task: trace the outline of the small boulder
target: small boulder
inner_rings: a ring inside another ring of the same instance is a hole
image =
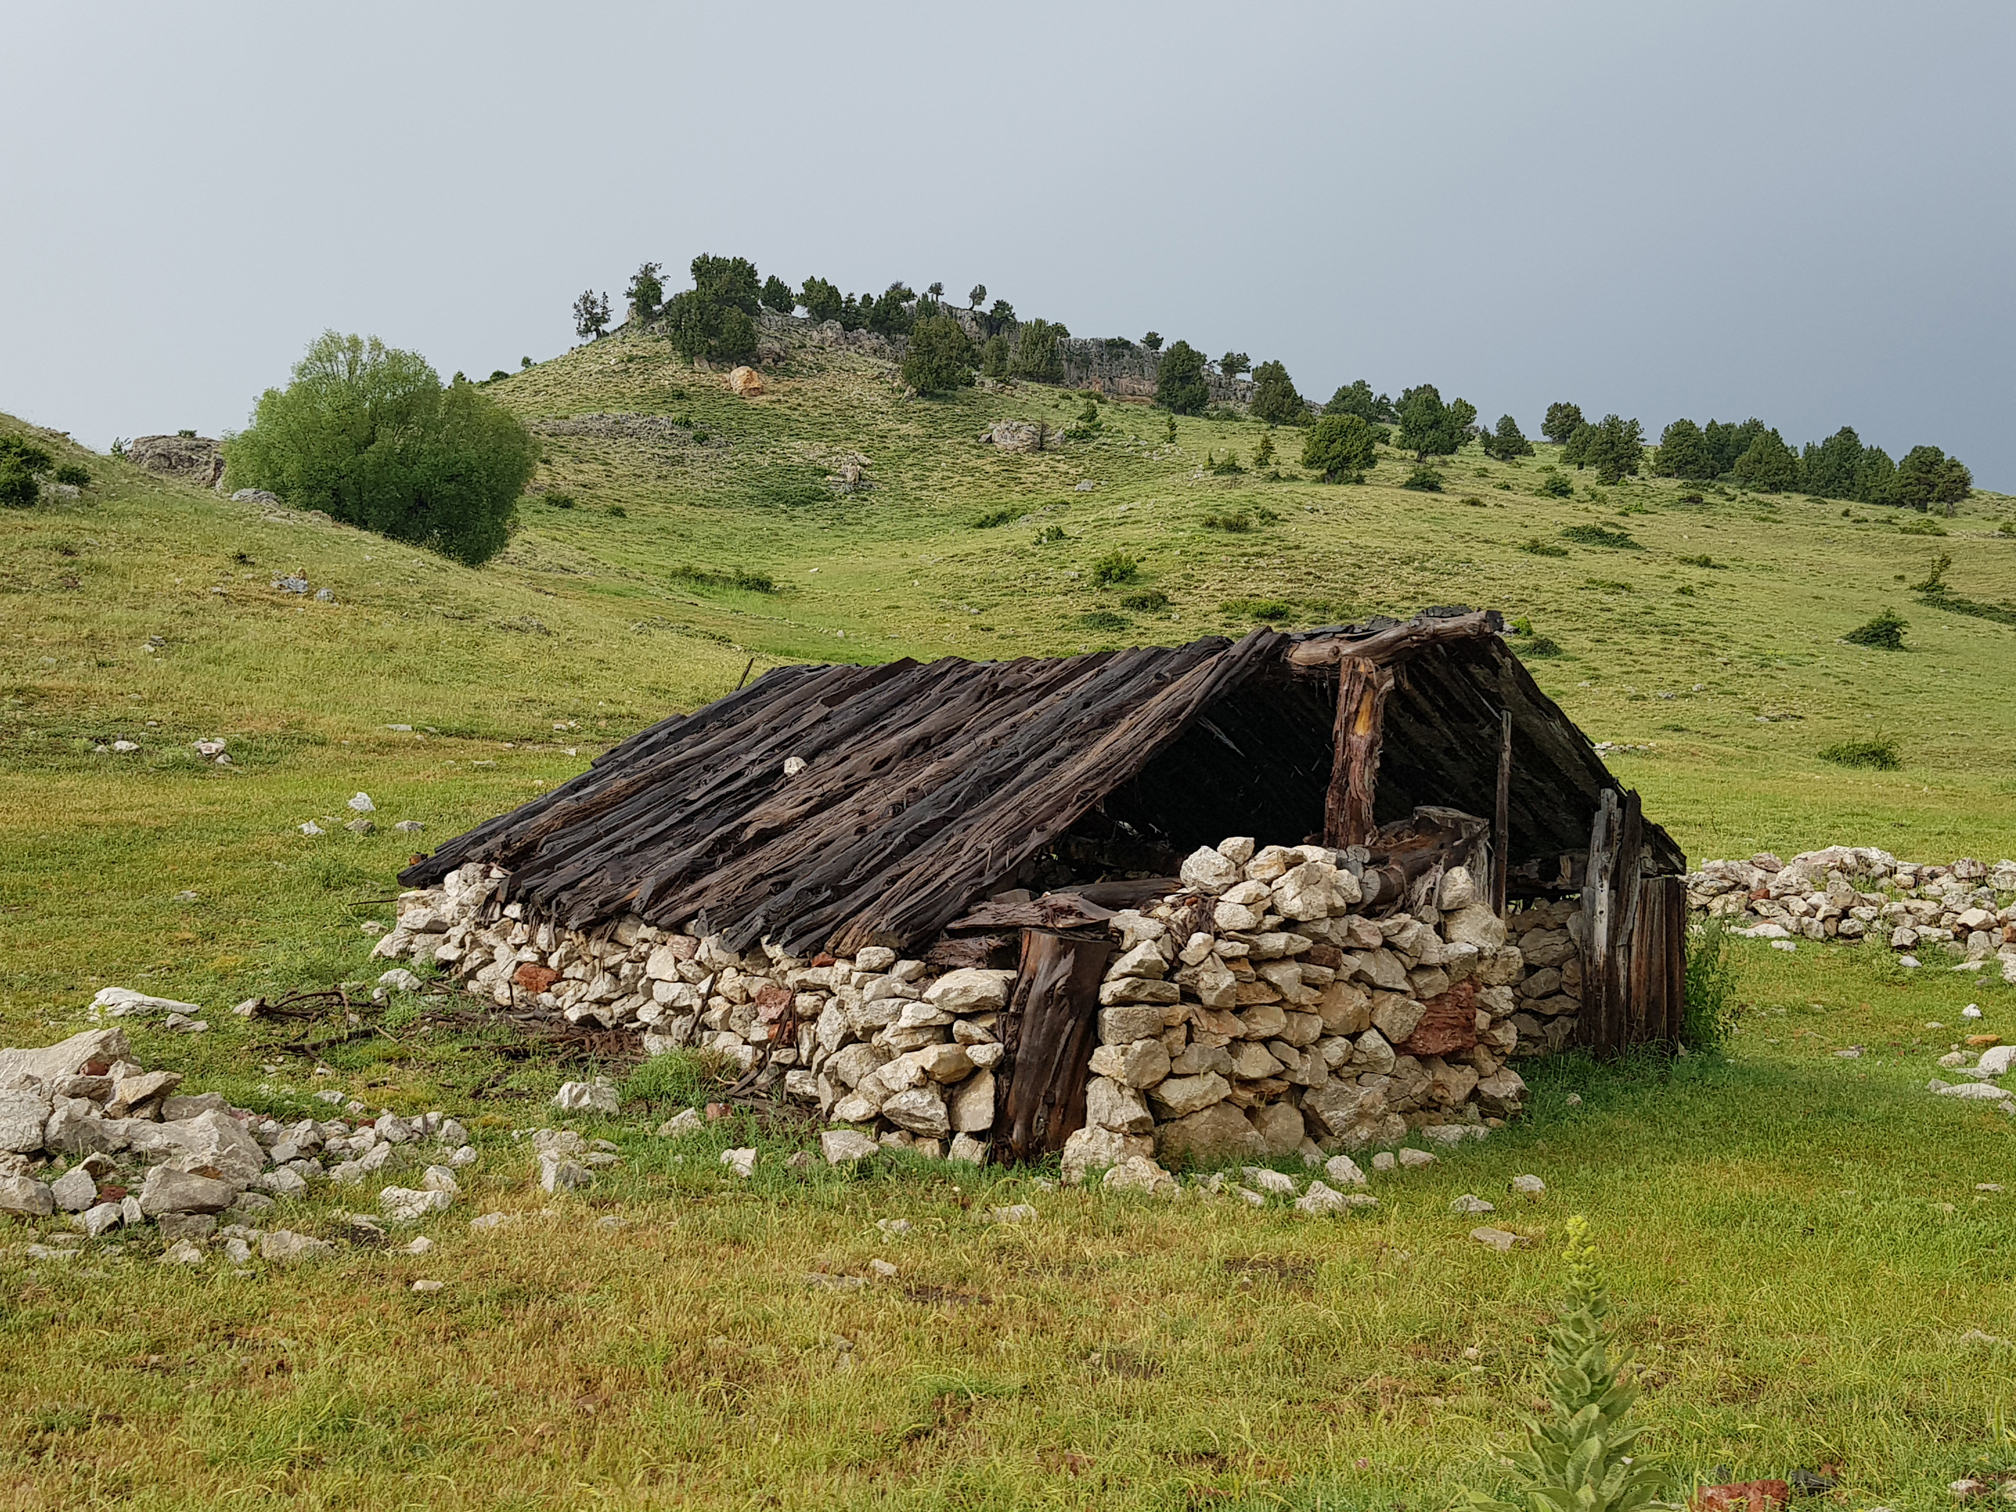
[[[259,1256],[270,1263],[285,1264],[333,1256],[336,1252],[336,1245],[330,1242],[288,1230],[280,1229],[262,1233],[259,1238]]]
[[[857,1130],[847,1129],[823,1131],[820,1137],[821,1153],[829,1165],[851,1164],[878,1155],[880,1147],[875,1140]]]

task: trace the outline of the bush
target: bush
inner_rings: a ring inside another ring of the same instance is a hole
[[[1543,496],[1558,498],[1568,498],[1572,496],[1573,490],[1572,480],[1557,472],[1549,471],[1540,480],[1536,492]]]
[[[1253,464],[1256,470],[1265,468],[1273,464],[1275,457],[1275,446],[1271,428],[1263,437],[1254,452]],[[2012,530],[2008,533],[2016,534],[2016,530]]]
[[[1563,558],[1569,555],[1568,549],[1537,537],[1530,537],[1517,548],[1524,553],[1540,556]]]
[[[1018,333],[1010,366],[1011,375],[1035,382],[1056,383],[1063,379],[1063,363],[1058,343],[1064,328],[1042,319],[1033,319],[1021,327]]]
[[[1101,557],[1092,565],[1091,574],[1093,582],[1100,585],[1116,585],[1132,582],[1138,575],[1141,566],[1136,558],[1118,550],[1112,550]]]
[[[1645,548],[1627,532],[1593,524],[1581,524],[1563,528],[1561,535],[1566,539],[1588,546],[1624,550],[1641,550]]]
[[[1706,554],[1682,556],[1676,559],[1683,564],[1713,570],[1727,570],[1726,564],[1719,563]]]
[[[821,323],[838,319],[843,305],[843,297],[838,287],[823,278],[808,277],[804,283],[799,299],[813,321]]]
[[[1455,455],[1469,438],[1468,431],[1476,416],[1475,406],[1460,398],[1445,403],[1434,385],[1424,384],[1404,391],[1398,404],[1399,426],[1397,445],[1403,450],[1415,452],[1417,464],[1425,464],[1431,456]]]
[[[1891,771],[1902,767],[1901,755],[1894,739],[1879,735],[1875,737],[1837,742],[1821,748],[1817,753],[1821,760],[1844,767]]]
[[[1878,649],[1896,651],[1904,649],[1903,637],[1909,623],[1890,608],[1886,608],[1869,621],[1846,634],[1843,638],[1847,643]]]
[[[923,395],[973,385],[975,355],[971,341],[960,322],[949,314],[939,314],[918,322],[911,334],[901,368],[903,381]]]
[[[1101,609],[1087,612],[1079,617],[1078,623],[1086,628],[1105,630],[1116,630],[1128,628],[1131,623],[1125,616],[1115,612]]]
[[[1290,619],[1294,613],[1293,606],[1288,601],[1245,598],[1235,598],[1224,602],[1220,607],[1223,613],[1234,618],[1255,620],[1266,623],[1272,623]]]
[[[1238,510],[1221,515],[1215,512],[1204,514],[1201,523],[1204,528],[1225,531],[1231,533],[1247,533],[1253,529],[1253,520],[1250,514],[1243,510]]]
[[[548,507],[564,510],[573,510],[576,506],[576,499],[571,493],[559,490],[551,490],[542,497],[544,502]]]
[[[1512,622],[1511,629],[1521,639],[1517,649],[1523,658],[1545,658],[1564,654],[1561,646],[1551,638],[1536,632],[1529,617],[1521,617]]]
[[[1532,444],[1524,435],[1513,416],[1506,414],[1501,416],[1494,431],[1484,434],[1481,444],[1487,456],[1499,461],[1515,461],[1521,457],[1534,455],[1535,450]]]
[[[1356,479],[1376,463],[1376,433],[1372,424],[1361,415],[1350,411],[1323,415],[1309,430],[1302,449],[1301,465],[1319,473],[1325,482],[1337,482],[1347,478]]]
[[[1215,475],[1242,475],[1245,470],[1238,461],[1235,453],[1229,451],[1224,459],[1217,459],[1208,451],[1204,470]]]
[[[670,578],[703,588],[725,588],[764,594],[775,594],[778,590],[773,578],[767,573],[738,567],[723,571],[681,565],[673,567],[668,574]]]
[[[1389,397],[1383,394],[1375,395],[1368,381],[1361,379],[1338,388],[1324,407],[1325,415],[1355,414],[1369,423],[1397,420],[1398,416]]]
[[[1422,464],[1417,464],[1399,486],[1404,489],[1431,492],[1441,492],[1444,480],[1442,474],[1432,467]]]
[[[1683,1016],[1680,1037],[1682,1044],[1693,1051],[1719,1048],[1728,1038],[1735,1020],[1736,965],[1732,955],[1726,919],[1720,915],[1709,915],[1688,927],[1685,951]]]
[[[1164,591],[1156,589],[1143,589],[1122,596],[1119,601],[1122,608],[1144,613],[1151,613],[1166,609],[1171,602]]]
[[[760,298],[763,305],[778,314],[788,316],[794,313],[798,302],[796,294],[781,278],[773,274],[767,277],[762,286]]]
[[[473,567],[490,559],[508,542],[518,498],[536,465],[539,448],[519,420],[467,382],[446,386],[419,354],[388,348],[378,341],[328,331],[311,346],[286,389],[269,389],[259,400],[249,428],[226,439],[226,489],[267,488],[295,508],[323,510],[337,520],[435,550]]]
[[[1021,517],[1023,511],[1014,507],[1002,507],[985,513],[973,521],[974,528],[983,529],[995,528],[1012,522]]]
[[[1005,336],[995,335],[988,338],[981,348],[980,369],[982,375],[992,379],[1002,379],[1009,376],[1011,361],[1010,345]]]
[[[1063,542],[1070,538],[1061,525],[1050,524],[1040,528],[1034,538],[1034,544],[1041,545]]]
[[[1162,355],[1158,364],[1154,403],[1174,414],[1199,414],[1209,404],[1209,389],[1204,377],[1205,358],[1185,341],[1179,339]]]
[[[39,485],[34,475],[13,459],[0,461],[0,507],[15,508],[27,508],[35,505],[39,498]]]
[[[60,484],[82,488],[90,486],[93,478],[87,468],[77,464],[65,464],[56,468],[53,474],[54,480]]]

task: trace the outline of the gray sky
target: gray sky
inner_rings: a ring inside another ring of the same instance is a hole
[[[1640,417],[1652,437],[1672,417],[1764,418],[1797,444],[1849,423],[1896,455],[1922,441],[1961,455],[1982,485],[2016,490],[2016,302],[2011,282],[2014,8],[2006,3],[1205,5],[371,5],[29,5],[0,4],[0,408],[104,447],[114,435],[234,427],[324,327],[372,333],[476,376],[571,344],[570,301],[588,284],[613,295],[645,257],[680,273],[696,251],[743,254],[796,284],[814,272],[850,289],[976,283],[1081,335],[1161,333],[1284,362],[1309,395],[1363,375],[1384,390],[1428,380],[1534,432],[1550,399]]]

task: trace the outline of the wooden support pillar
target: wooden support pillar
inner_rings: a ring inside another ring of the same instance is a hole
[[[1089,1061],[1097,1043],[1098,993],[1114,949],[1110,941],[1085,939],[1033,928],[1023,930],[1020,969],[999,1027],[1006,1052],[997,1080],[992,1159],[997,1163],[1018,1163],[1061,1151],[1068,1136],[1085,1124]]]
[[[1340,662],[1338,699],[1333,733],[1333,766],[1325,806],[1325,844],[1337,848],[1366,844],[1376,835],[1374,800],[1383,736],[1383,711],[1395,677],[1390,667],[1357,657],[1346,657]]]
[[[1492,873],[1490,881],[1490,898],[1493,911],[1503,916],[1508,900],[1510,781],[1511,783],[1513,716],[1508,708],[1502,712],[1501,739],[1497,772],[1496,797],[1492,835]]]

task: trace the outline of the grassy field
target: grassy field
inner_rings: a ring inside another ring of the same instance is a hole
[[[1962,976],[1897,973],[1878,952],[1743,950],[1743,1025],[1727,1056],[1609,1068],[1554,1066],[1520,1127],[1379,1189],[1381,1208],[1345,1221],[1034,1190],[1029,1177],[913,1167],[858,1180],[787,1172],[783,1132],[721,1129],[678,1149],[648,1136],[664,1106],[581,1127],[622,1144],[627,1164],[584,1199],[549,1205],[509,1136],[568,1070],[479,1025],[430,1021],[402,1002],[322,1059],[372,1107],[449,1107],[475,1120],[485,1158],[424,1260],[365,1250],[302,1272],[165,1271],[141,1251],[1,1270],[0,1330],[17,1368],[0,1387],[0,1506],[221,1506],[264,1495],[307,1506],[1439,1507],[1508,1434],[1558,1273],[1562,1219],[1592,1215],[1632,1345],[1653,1372],[1653,1443],[1683,1469],[1760,1475],[1842,1461],[1846,1504],[1931,1509],[1969,1464],[2008,1455],[2010,1347],[1961,1343],[1970,1328],[2013,1339],[2010,1230],[2010,1121],[1920,1091],[1971,994],[2003,1033],[2016,993]],[[1930,537],[1893,512],[1642,482],[1542,496],[1547,462],[1445,461],[1442,494],[1397,489],[1412,459],[1386,458],[1363,487],[1304,481],[1285,431],[1278,479],[1253,468],[1259,428],[1104,406],[1099,435],[1038,456],[1005,456],[973,439],[999,417],[1072,423],[1083,398],[1034,387],[910,401],[867,358],[799,353],[747,401],[646,338],[614,338],[500,383],[492,391],[544,429],[547,457],[511,550],[480,573],[331,524],[226,502],[81,453],[98,478],[81,499],[0,519],[0,1044],[71,1032],[91,991],[116,982],[213,1006],[207,1036],[138,1031],[140,1058],[281,1114],[319,1085],[279,1031],[220,1011],[251,993],[369,978],[362,922],[385,919],[405,856],[572,774],[609,741],[782,660],[1037,654],[1469,601],[1527,617],[1563,649],[1532,668],[1594,737],[1642,748],[1609,759],[1694,857],[1867,841],[1925,860],[2016,854],[2016,627],[1925,604],[1909,589],[1944,551],[1955,596],[1994,605],[2016,584],[2012,501],[1980,495]],[[1448,1201],[1476,1191],[1533,1244],[1503,1257],[1471,1243]],[[1899,744],[1901,771],[1832,767],[1820,747],[1880,730]],[[1912,621],[1904,653],[1865,651],[1838,638],[1888,604]],[[752,1185],[719,1176],[713,1151],[755,1136],[768,1153]],[[807,1271],[860,1275],[875,1255],[900,1275],[854,1292],[807,1284]],[[1029,1198],[1043,1217],[1016,1229],[975,1224],[969,1209]],[[657,415],[686,423],[600,439],[584,415]],[[865,458],[872,489],[837,497],[823,481],[844,453]],[[369,837],[334,828],[360,789],[378,805]],[[1139,560],[1133,582],[1095,586],[1093,566],[1114,551]],[[284,570],[334,591],[328,604],[271,589]],[[339,1206],[318,1199],[288,1222],[335,1233]],[[1550,1193],[1514,1208],[1504,1183],[1530,1169]],[[521,1222],[481,1237],[462,1220],[495,1208]],[[198,761],[192,740],[226,738],[232,767]],[[1631,538],[1605,547],[1562,534],[1590,525]]]

